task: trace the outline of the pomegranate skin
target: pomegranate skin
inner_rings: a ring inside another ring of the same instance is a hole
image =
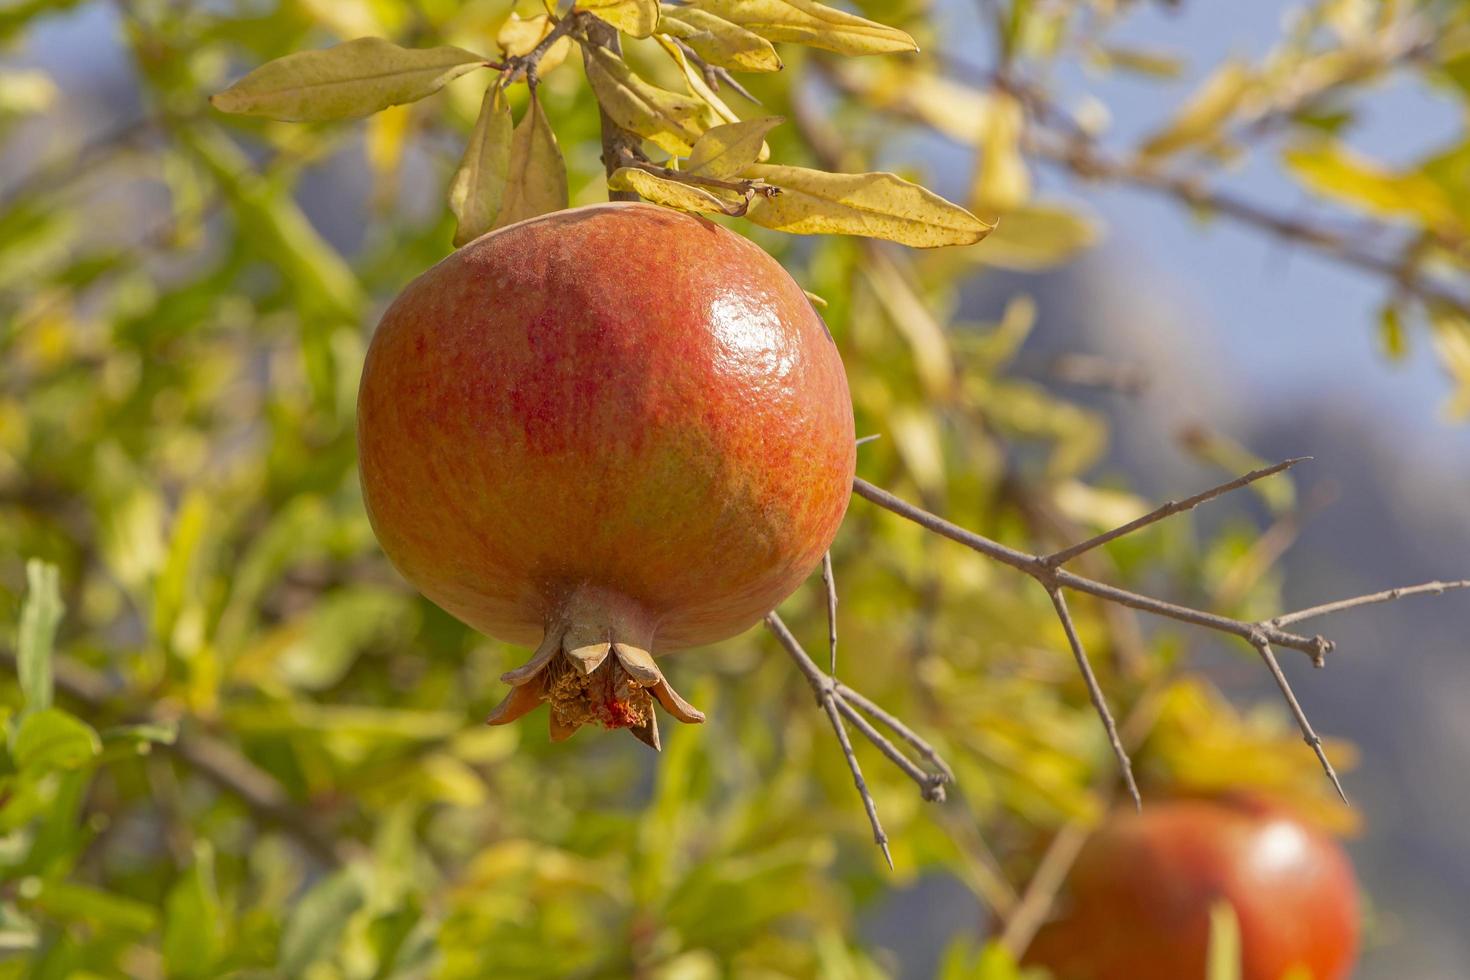
[[[1143,811],[1115,814],[1085,845],[1070,876],[1061,906],[1062,917],[1041,929],[1025,958],[1027,964],[1047,967],[1057,980],[1204,980],[1211,908],[1219,900],[1229,900],[1240,924],[1242,980],[1280,980],[1295,968],[1314,980],[1347,980],[1357,955],[1359,925],[1357,888],[1350,862],[1336,841],[1282,809],[1250,798],[1223,801],[1182,800],[1146,805]]]
[[[360,469],[367,512],[383,549],[403,575],[433,601],[475,629],[507,641],[534,646],[554,624],[658,653],[724,639],[752,625],[804,580],[829,546],[846,511],[856,462],[852,408],[839,353],[804,293],[779,264],[749,241],[702,219],[643,204],[606,204],[559,212],[494,231],[455,252],[411,283],[385,313],[368,350],[358,401]]]

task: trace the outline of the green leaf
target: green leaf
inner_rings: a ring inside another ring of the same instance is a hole
[[[668,152],[681,156],[687,155],[703,130],[698,121],[705,109],[704,104],[694,97],[673,92],[652,85],[637,76],[621,58],[602,47],[592,46],[585,49],[584,64],[586,75],[599,104],[611,119],[621,127],[648,139]]]
[[[928,190],[889,173],[835,174],[805,168],[757,164],[747,169],[746,175],[764,180],[782,189],[781,195],[753,201],[747,215],[752,222],[777,230],[801,234],[849,234],[886,239],[917,247],[972,244],[984,238],[993,227],[967,211]]]
[[[295,53],[262,65],[210,100],[219,111],[291,121],[324,121],[361,117],[394,105],[417,101],[437,91],[448,82],[487,64],[485,57],[453,46],[408,50],[381,38],[363,37],[322,50]]]
[[[1234,909],[1228,901],[1222,900],[1215,903],[1210,910],[1210,928],[1207,958],[1206,980],[1241,980],[1241,948],[1240,925]]]
[[[191,866],[169,891],[164,904],[165,911],[162,950],[166,976],[181,979],[218,976],[217,964],[223,948],[223,931],[222,910],[215,883],[213,848],[206,841],[197,841],[194,846],[194,859]]]
[[[692,0],[692,6],[734,23],[775,42],[794,42],[846,55],[858,55],[918,51],[917,43],[906,32],[809,0]]]
[[[106,928],[141,934],[153,931],[158,926],[158,915],[153,907],[141,901],[85,885],[66,881],[49,880],[41,882],[38,892],[30,901],[33,907],[47,916],[66,922],[85,922]]]
[[[733,70],[749,72],[774,72],[782,69],[783,63],[770,41],[747,29],[694,6],[662,4],[659,31],[680,38],[706,62]]]
[[[306,968],[332,954],[354,914],[365,905],[367,898],[362,875],[353,868],[346,868],[323,880],[308,892],[296,905],[285,924],[280,946],[279,967],[282,974],[289,977],[300,976]]]
[[[633,37],[644,38],[652,35],[659,25],[660,9],[658,0],[579,0],[575,7],[590,13],[621,31]]]
[[[117,743],[128,743],[140,746],[153,744],[172,745],[177,741],[178,726],[175,721],[156,723],[145,723],[113,726],[103,729],[99,734],[105,746]]]
[[[522,119],[513,132],[510,145],[507,182],[499,214],[493,226],[500,227],[543,214],[565,209],[568,203],[566,167],[557,142],[538,99],[533,95]]]
[[[513,120],[510,108],[504,99],[499,85],[492,85],[487,89],[473,130],[458,169],[450,185],[449,206],[457,221],[453,243],[457,248],[492,229],[501,210],[509,179],[513,133]]]
[[[650,202],[683,211],[698,213],[731,213],[733,206],[727,204],[708,190],[670,179],[637,168],[625,167],[617,170],[608,179],[608,189],[616,191],[633,191]]]
[[[11,754],[17,767],[22,770],[43,770],[76,768],[87,763],[101,751],[101,742],[96,732],[87,724],[61,709],[48,708],[26,716],[15,731],[10,747]]]
[[[51,660],[55,635],[64,609],[59,590],[59,573],[55,566],[32,558],[26,563],[27,593],[21,611],[16,646],[18,675],[26,712],[45,710],[52,705],[53,689]]]
[[[782,117],[767,117],[712,127],[699,137],[692,149],[684,170],[692,174],[722,179],[735,177],[759,160],[767,133],[784,121]]]

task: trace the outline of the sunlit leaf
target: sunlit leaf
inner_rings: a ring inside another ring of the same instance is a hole
[[[1014,210],[1001,217],[983,243],[965,253],[976,261],[1005,268],[1028,270],[1043,268],[1066,261],[1077,252],[1094,244],[1100,235],[1099,227],[1095,222],[1075,209],[1052,204],[1034,203]]]
[[[556,26],[546,13],[522,19],[514,10],[496,34],[497,44],[507,56],[523,56],[530,53]],[[564,62],[574,46],[570,36],[563,36],[551,44],[541,55],[536,65],[537,75],[544,77]]]
[[[800,234],[848,234],[888,239],[917,247],[972,244],[984,238],[992,226],[928,190],[889,173],[837,174],[797,167],[758,164],[747,169],[747,176],[757,177],[783,189],[779,196],[754,201],[747,216],[755,223],[781,231]]]
[[[406,49],[380,38],[368,37],[349,41],[328,49],[294,53],[258,67],[210,101],[220,111],[292,121],[322,121],[361,117],[388,107],[418,100],[435,92],[449,82],[485,64],[485,57],[454,47]]]
[[[1241,960],[1241,940],[1239,920],[1232,905],[1226,900],[1219,900],[1211,907],[1209,915],[1210,928],[1207,955],[1206,980],[1240,980],[1242,967]]]
[[[857,55],[914,51],[919,47],[906,32],[809,0],[692,0],[692,6],[739,25],[771,41],[799,43],[847,55]]]
[[[1146,138],[1140,146],[1140,153],[1151,156],[1163,156],[1198,144],[1211,142],[1218,137],[1220,129],[1252,90],[1254,78],[1249,69],[1239,62],[1231,61],[1224,64],[1200,86],[1169,123]]]
[[[217,976],[216,964],[222,952],[223,934],[222,909],[216,886],[213,848],[206,841],[197,841],[194,846],[192,863],[170,890],[164,901],[164,924],[162,950],[167,976],[180,979]]]
[[[1023,205],[1030,195],[1030,177],[1020,146],[1025,113],[1018,99],[1008,95],[997,95],[992,100],[980,131],[979,156],[972,192],[972,201],[977,210],[987,213],[1009,212]]]
[[[684,5],[676,6],[666,3],[661,5],[661,31],[677,35],[708,63],[738,71],[755,72],[772,72],[781,70],[783,64],[771,42],[757,34],[710,12],[693,6]]]
[[[733,178],[759,160],[766,135],[784,120],[780,117],[766,117],[712,127],[699,137],[692,149],[685,167],[689,173],[716,178]]]
[[[16,643],[17,671],[26,712],[43,711],[51,707],[53,695],[52,670],[53,643],[64,609],[59,590],[59,572],[55,566],[32,558],[26,564],[27,592],[21,611]]]
[[[621,127],[645,137],[669,152],[682,156],[687,155],[703,129],[698,122],[705,106],[698,99],[666,90],[650,84],[637,76],[621,58],[601,47],[591,47],[585,53],[584,64],[588,80],[603,110]]]
[[[575,8],[589,12],[621,31],[633,37],[641,38],[650,36],[658,26],[660,13],[659,0],[579,0]]]
[[[1418,172],[1395,172],[1348,149],[1336,141],[1320,140],[1308,145],[1288,149],[1283,156],[1283,163],[1302,185],[1323,196],[1349,204],[1366,212],[1392,218],[1412,218],[1434,225],[1453,224],[1456,220],[1455,206],[1439,184]]]
[[[10,745],[10,753],[16,766],[23,770],[74,769],[92,760],[101,750],[101,742],[96,732],[88,724],[58,708],[47,708],[24,716],[15,730]]]
[[[280,945],[279,968],[284,976],[301,976],[306,968],[331,954],[347,928],[348,921],[367,901],[363,877],[355,868],[347,868],[336,872],[316,885],[296,903],[285,923]]]
[[[458,169],[450,183],[449,206],[457,221],[454,244],[461,246],[493,228],[500,213],[508,185],[513,137],[513,117],[499,86],[494,84],[486,91],[481,108]]]
[[[728,213],[734,204],[723,201],[710,190],[663,177],[637,168],[625,167],[614,172],[608,179],[608,189],[616,191],[633,191],[650,202],[684,211],[700,213]]]
[[[508,156],[506,185],[494,227],[500,227],[526,219],[566,208],[568,201],[566,168],[557,141],[538,99],[533,97],[522,119],[513,132]]]

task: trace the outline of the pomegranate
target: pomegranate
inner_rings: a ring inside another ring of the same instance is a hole
[[[1248,797],[1225,800],[1175,800],[1115,815],[1086,843],[1070,876],[1060,919],[1043,927],[1025,958],[1028,964],[1048,967],[1057,980],[1204,980],[1211,907],[1220,900],[1229,901],[1239,921],[1243,980],[1279,980],[1288,975],[1330,980],[1347,978],[1356,956],[1359,928],[1357,890],[1349,859],[1336,841],[1281,808]]]
[[[430,599],[482,633],[537,648],[528,663],[502,677],[513,688],[489,720],[505,724],[549,701],[552,739],[566,739],[585,722],[626,729],[657,749],[653,698],[681,722],[704,718],[671,688],[653,657],[730,637],[754,624],[808,576],[831,542],[846,510],[856,463],[852,407],[838,351],[804,293],[778,263],[749,241],[709,221],[649,205],[618,203],[562,211],[496,230],[463,247],[413,281],[384,314],[367,354],[358,401],[360,472],[368,516],[394,566]]]

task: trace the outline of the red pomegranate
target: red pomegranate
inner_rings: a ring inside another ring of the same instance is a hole
[[[528,663],[503,677],[513,688],[489,721],[506,724],[548,700],[552,738],[562,740],[586,722],[626,728],[656,748],[658,737],[650,695],[682,722],[704,718],[668,685],[652,656],[727,638],[753,625],[806,578],[828,547],[845,512],[855,468],[854,417],[839,353],[804,293],[778,263],[749,241],[709,221],[644,204],[606,204],[560,212],[499,229],[463,247],[412,282],[386,311],[366,356],[358,404],[360,468],[367,512],[387,556],[426,596],[470,626],[509,642],[539,646]]]
[[[1115,815],[1086,843],[1070,876],[1060,918],[1040,930],[1025,959],[1028,964],[1047,967],[1057,980],[1204,980],[1212,906],[1223,900],[1232,905],[1240,926],[1242,980],[1280,980],[1288,975],[1321,980],[1344,980],[1356,958],[1359,924],[1357,890],[1349,859],[1336,841],[1282,809],[1255,799],[1177,800]]]

